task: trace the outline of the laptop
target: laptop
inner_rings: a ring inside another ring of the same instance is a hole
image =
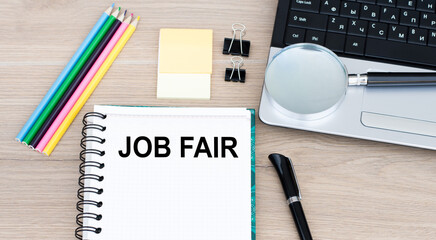
[[[325,46],[337,54],[346,66],[349,74],[358,74],[374,71],[399,72],[428,72],[436,70],[436,17],[434,0],[359,0],[355,1],[337,0],[279,0],[277,10],[268,63],[272,60],[273,56],[285,47],[295,43],[310,42]],[[318,120],[302,120],[294,119],[281,113],[274,107],[271,97],[263,86],[258,118],[265,123],[270,125],[331,134],[436,150],[436,86],[404,87],[373,87],[357,86],[349,87],[342,103],[332,114]]]

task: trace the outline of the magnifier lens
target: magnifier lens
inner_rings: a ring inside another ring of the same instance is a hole
[[[327,112],[332,109],[340,103],[344,96],[348,85],[348,75],[345,67],[334,53],[323,47],[313,44],[303,43],[289,46],[278,53],[267,67],[265,78],[265,86],[268,92],[275,102],[283,108],[293,113],[307,115]]]

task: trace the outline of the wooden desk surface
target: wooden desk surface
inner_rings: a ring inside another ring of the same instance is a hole
[[[217,106],[258,108],[263,79],[275,15],[277,0],[212,1],[208,0],[178,1],[120,1],[116,3],[142,17],[137,30],[50,157],[40,155],[15,142],[14,138],[101,14],[111,1],[68,0],[13,1],[1,0],[0,9],[0,89],[0,220],[0,239],[73,239],[76,212],[79,145],[83,114],[93,109],[94,104],[142,105],[157,106]],[[314,239],[435,239],[436,233],[436,160],[434,151],[268,126],[256,119],[256,164],[257,236],[259,240],[280,239],[299,239],[276,174],[267,158],[269,153],[278,152],[292,157],[302,190],[304,208]],[[187,28],[210,28],[214,30],[214,44],[211,101],[172,101],[156,99],[156,79],[158,52],[158,31],[164,27]],[[246,39],[251,41],[250,57],[246,60],[247,80],[245,84],[223,82],[224,69],[229,66],[229,56],[221,54],[223,38],[231,36],[231,23],[242,22],[248,27]]]

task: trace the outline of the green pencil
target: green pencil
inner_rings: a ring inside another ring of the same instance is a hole
[[[108,19],[78,61],[67,77],[64,81],[39,117],[36,121],[32,128],[31,128],[22,142],[26,144],[30,144],[30,143],[54,108],[70,85],[74,79],[93,52],[115,21],[121,8],[118,8]]]

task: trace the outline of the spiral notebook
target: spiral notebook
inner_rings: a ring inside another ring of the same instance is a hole
[[[255,203],[254,110],[239,108],[183,108],[108,106],[95,105],[94,111],[85,115],[83,132],[80,173],[78,196],[79,200],[77,207],[80,212],[75,221],[80,225],[76,230],[76,237],[82,239],[175,240],[255,240]]]

